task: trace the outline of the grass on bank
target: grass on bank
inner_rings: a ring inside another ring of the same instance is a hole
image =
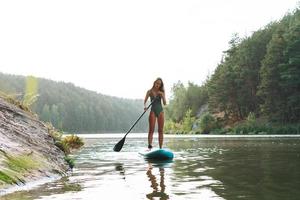
[[[8,184],[13,184],[24,183],[23,179],[27,172],[31,170],[37,169],[42,166],[42,164],[38,157],[34,157],[31,155],[9,155],[1,150],[1,160],[3,164],[2,163],[3,166],[0,171],[0,188],[2,184],[3,185]]]
[[[9,95],[5,93],[0,91],[0,97],[4,99],[7,102],[14,105],[30,114],[36,117],[37,116],[30,108],[30,107],[37,99],[38,95],[32,96],[25,102],[25,100],[17,100],[17,96],[19,95]]]
[[[39,168],[41,165],[38,161],[31,156],[29,155],[21,155],[17,156],[12,156],[8,157],[7,161],[6,163],[9,168],[14,171],[19,172],[23,172],[28,170],[35,169]]]
[[[4,171],[0,171],[0,187],[1,189],[1,185],[6,184],[17,184],[17,180],[14,178],[10,176],[6,173]]]

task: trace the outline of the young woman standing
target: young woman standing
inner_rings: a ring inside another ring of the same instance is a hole
[[[163,105],[166,105],[166,100],[164,88],[164,84],[161,78],[157,78],[154,82],[152,87],[151,89],[147,91],[144,101],[144,110],[146,110],[147,109],[146,104],[149,97],[150,97],[152,103],[151,110],[149,116],[149,122],[148,143],[148,147],[150,151],[152,147],[153,135],[155,128],[155,124],[157,120],[158,124],[158,132],[159,148],[161,149],[163,145],[163,138],[164,118],[164,114],[162,104],[163,102]]]

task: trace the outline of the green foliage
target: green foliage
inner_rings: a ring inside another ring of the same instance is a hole
[[[63,137],[62,134],[63,136],[62,132],[58,131],[49,123],[47,123],[48,131],[49,133],[53,138],[55,142],[55,145],[65,153],[65,160],[68,164],[70,168],[73,168],[75,164],[75,160],[72,158],[68,156],[71,152],[71,150],[76,149],[78,149],[84,145],[84,144],[83,140],[79,137],[73,134],[68,136]]]
[[[268,51],[263,62],[261,70],[261,74],[262,79],[258,95],[262,98],[261,113],[268,118],[268,121],[290,123],[296,123],[300,121],[300,117],[299,113],[300,109],[300,84],[299,80],[300,74],[299,65],[300,41],[299,43],[300,31],[300,13],[297,9],[293,15],[288,15],[279,23],[275,32],[268,46]]]
[[[66,142],[63,142],[63,133],[54,128],[51,123],[48,122],[46,123],[45,124],[48,129],[48,132],[51,137],[53,138],[54,142],[54,144],[66,154],[69,154],[71,152],[70,149],[70,148]]]
[[[71,169],[75,166],[75,160],[72,158],[68,156],[67,156],[64,158],[65,160],[68,164]]]
[[[287,134],[300,134],[300,124],[284,124],[264,123],[259,123],[257,122],[252,124],[242,123],[234,127],[233,127],[231,131],[228,131],[228,133],[237,134],[280,134],[278,135]]]
[[[183,120],[186,115],[187,110],[191,109],[191,116],[195,116],[197,114],[199,107],[206,104],[208,100],[208,94],[207,87],[203,86],[197,86],[197,85],[190,82],[186,88],[181,82],[179,82],[173,86],[172,91],[173,94],[170,101],[168,107],[167,105],[166,112],[167,118],[173,120],[171,121],[179,122]]]
[[[39,162],[38,162],[31,157],[33,156],[27,155],[20,155],[15,157],[9,156],[7,161],[6,163],[10,169],[15,170],[13,171],[21,172],[26,170],[38,168],[40,166]]]
[[[45,124],[48,129],[48,132],[51,137],[56,141],[61,141],[62,139],[62,137],[63,133],[54,128],[51,123],[48,122],[46,123]]]
[[[300,9],[296,10],[288,14],[279,21],[270,23],[266,27],[255,32],[250,37],[240,38],[236,33],[229,43],[230,47],[225,53],[221,62],[217,67],[214,73],[206,83],[201,86],[197,86],[190,84],[187,88],[180,82],[173,87],[173,95],[171,100],[167,109],[167,117],[171,122],[167,122],[167,130],[171,129],[178,131],[185,132],[189,130],[188,119],[197,116],[199,110],[203,105],[208,103],[209,112],[219,117],[217,121],[210,114],[206,114],[196,121],[200,128],[200,132],[209,133],[222,133],[231,132],[235,134],[249,134],[277,133],[282,134],[289,133],[299,133],[297,128],[300,121],[300,22]],[[174,128],[175,122],[182,124],[181,131]],[[221,124],[232,129],[219,128]],[[189,117],[185,115],[190,108],[191,110]],[[265,120],[261,123],[257,118]],[[284,123],[291,124],[287,126]]]
[[[286,124],[282,125],[278,126],[278,125],[273,128],[272,133],[275,134],[300,134],[300,124]],[[269,134],[271,134],[270,132]]]
[[[209,106],[210,112],[218,114],[222,113],[228,124],[233,124],[236,122],[245,120],[250,112],[257,116],[264,116],[270,121],[290,123],[296,123],[300,121],[300,93],[299,89],[300,81],[299,59],[300,51],[299,32],[300,12],[298,9],[291,13],[286,15],[281,21],[270,24],[265,28],[253,33],[252,36],[240,39],[236,35],[230,43],[230,48],[226,52],[222,61],[218,66],[208,83],[209,101]]]
[[[168,119],[169,118],[173,120],[171,121],[176,121],[178,122],[182,120],[187,109],[188,108],[186,104],[186,89],[183,84],[184,83],[179,82],[178,83],[173,85],[172,90],[173,96],[172,96],[168,106],[166,109],[166,114]]]
[[[165,120],[164,127],[164,132],[168,134],[169,133],[173,132],[174,129],[175,131],[175,124],[172,120],[168,119],[169,120]]]
[[[249,114],[246,120],[242,122],[233,127],[231,131],[227,131],[236,134],[300,134],[300,124],[289,124],[273,123],[265,122],[267,121],[261,119],[257,119],[253,113],[249,113]]]
[[[34,115],[34,114],[31,110],[28,105],[24,104],[23,101],[18,100],[16,96],[18,95],[8,94],[5,93],[0,91],[0,97],[2,98],[9,103],[14,105],[27,112],[32,115]]]
[[[215,118],[209,113],[205,113],[199,120],[199,124],[200,132],[204,134],[206,134],[210,133],[213,129],[217,128],[217,122]]]
[[[296,26],[291,28],[291,32],[289,33],[289,37],[292,38],[287,45],[286,49],[284,53],[284,56],[287,61],[279,66],[280,82],[280,88],[284,88],[283,95],[283,102],[282,104],[284,112],[281,109],[281,116],[280,120],[290,122],[297,122],[300,117],[300,81],[300,43],[300,23]]]
[[[190,132],[192,129],[192,127],[195,121],[195,117],[192,117],[191,112],[192,114],[192,110],[190,109],[189,108],[186,112],[186,114],[183,120],[182,125],[183,132]]]
[[[73,134],[72,135],[66,136],[62,139],[62,143],[67,144],[65,145],[72,149],[78,149],[84,145],[84,143],[82,139],[82,138],[79,137]]]
[[[70,154],[72,149],[78,149],[84,145],[83,139],[73,134],[68,136],[62,137],[62,133],[58,131],[54,130],[56,129],[52,129],[50,130],[52,137],[53,137],[55,141],[55,145],[59,148],[66,154]]]
[[[181,127],[183,127],[181,123],[177,123],[172,121],[172,120],[169,119],[165,121],[164,128],[164,132],[167,134],[180,134],[184,133],[182,132],[183,128]]]
[[[82,189],[81,185],[79,184],[73,183],[69,183],[65,182],[64,181],[62,190],[66,192],[69,191],[81,191]]]
[[[256,118],[254,113],[250,112],[248,115],[247,120],[246,118],[246,123],[249,125],[255,124],[256,122]]]
[[[262,65],[260,74],[262,78],[261,77],[261,82],[258,93],[260,97],[261,97],[263,101],[261,105],[261,113],[269,117],[270,120],[275,120],[280,117],[280,110],[283,109],[282,106],[283,95],[281,91],[283,88],[280,87],[280,79],[279,68],[280,64],[284,62],[283,52],[286,46],[286,42],[283,36],[283,31],[279,30],[273,35],[272,39],[268,45],[267,53],[263,61],[262,60]]]
[[[42,166],[42,162],[40,161],[38,157],[33,157],[31,154],[27,155],[28,154],[20,155],[8,155],[5,151],[1,151],[2,155],[3,167],[0,171],[0,186],[6,184],[16,184],[19,182],[24,182],[23,178],[28,171],[40,168]]]
[[[259,113],[259,100],[256,94],[259,83],[259,78],[258,74],[260,70],[262,60],[266,52],[266,46],[270,40],[272,35],[272,27],[269,28],[255,32],[252,36],[243,39],[239,38],[235,35],[230,44],[230,49],[225,52],[224,58],[208,82],[209,102],[209,108],[211,113],[224,113],[224,117],[228,120],[235,121],[243,120],[248,114],[250,112]]]
[[[55,145],[60,149],[66,154],[70,154],[71,151],[70,148],[67,143],[65,143],[60,140],[59,141],[55,141]]]
[[[0,187],[2,183],[3,185],[3,183],[10,184],[15,184],[17,183],[16,179],[6,174],[5,172],[1,171],[0,172]]]
[[[191,109],[188,109],[185,114],[185,116],[181,122],[175,122],[170,119],[166,120],[164,127],[164,131],[167,133],[172,134],[184,134],[191,133],[193,126],[193,125],[195,122],[195,117],[192,117],[192,113]]]

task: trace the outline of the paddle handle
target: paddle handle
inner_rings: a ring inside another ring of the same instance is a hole
[[[130,134],[129,133],[134,127],[137,123],[147,111],[149,108],[154,102],[157,98],[156,96],[151,102],[140,116],[130,128],[125,135],[124,138],[128,135],[126,134]]]

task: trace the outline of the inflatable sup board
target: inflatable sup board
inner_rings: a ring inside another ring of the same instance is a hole
[[[172,160],[174,156],[173,152],[171,150],[165,149],[155,149],[157,150],[153,150],[140,153],[145,159],[150,160]]]

